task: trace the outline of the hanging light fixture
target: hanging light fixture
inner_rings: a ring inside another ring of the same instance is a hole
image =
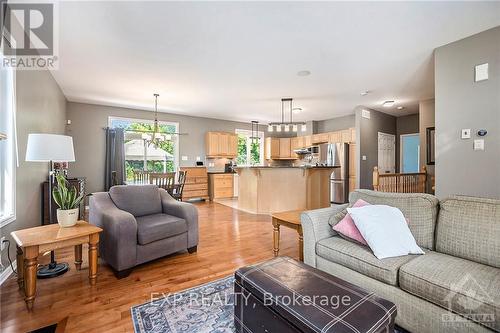
[[[281,132],[283,126],[285,132],[289,132],[291,128],[295,132],[297,132],[299,124],[301,126],[301,130],[304,131],[306,130],[306,122],[293,122],[293,98],[281,98],[281,122],[272,122],[268,124],[268,132],[273,132],[274,127],[276,127],[276,132]],[[289,122],[285,121],[285,104],[288,104],[288,108],[290,116]]]
[[[250,139],[252,144],[257,143],[260,141],[260,137],[258,135],[258,126],[259,122],[257,121],[251,121],[251,134]]]
[[[165,137],[161,134],[159,129],[158,114],[158,109],[157,107],[159,94],[155,93],[154,95],[155,99],[155,104],[154,121],[153,130],[151,134],[147,133],[143,133],[141,138],[145,141],[148,146],[152,145],[156,148],[159,148],[161,142],[165,141]]]

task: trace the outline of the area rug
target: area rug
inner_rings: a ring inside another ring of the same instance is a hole
[[[231,276],[173,294],[165,295],[153,294],[151,301],[131,308],[132,318],[135,332],[140,333],[234,333],[233,312],[234,299],[233,288],[234,277]],[[394,333],[404,333],[404,330],[396,329]]]

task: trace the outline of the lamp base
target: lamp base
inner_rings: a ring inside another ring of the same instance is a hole
[[[56,277],[62,275],[68,271],[69,267],[68,263],[61,263],[51,262],[50,264],[41,266],[38,269],[37,274],[37,278],[40,279],[44,279]]]

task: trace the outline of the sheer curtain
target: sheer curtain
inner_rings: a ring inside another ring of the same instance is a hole
[[[123,184],[125,179],[125,163],[124,140],[124,130],[121,128],[106,128],[106,147],[105,170],[105,190],[108,191],[111,186]],[[114,180],[113,174],[116,175]]]

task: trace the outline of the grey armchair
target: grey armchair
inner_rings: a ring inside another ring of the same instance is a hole
[[[177,252],[186,250],[190,253],[196,252],[198,243],[198,211],[194,205],[173,199],[165,190],[159,188],[155,185],[121,185],[112,187],[108,192],[94,193],[90,198],[89,222],[104,229],[100,236],[100,256],[114,269],[116,277],[121,278],[129,275],[134,266]]]

